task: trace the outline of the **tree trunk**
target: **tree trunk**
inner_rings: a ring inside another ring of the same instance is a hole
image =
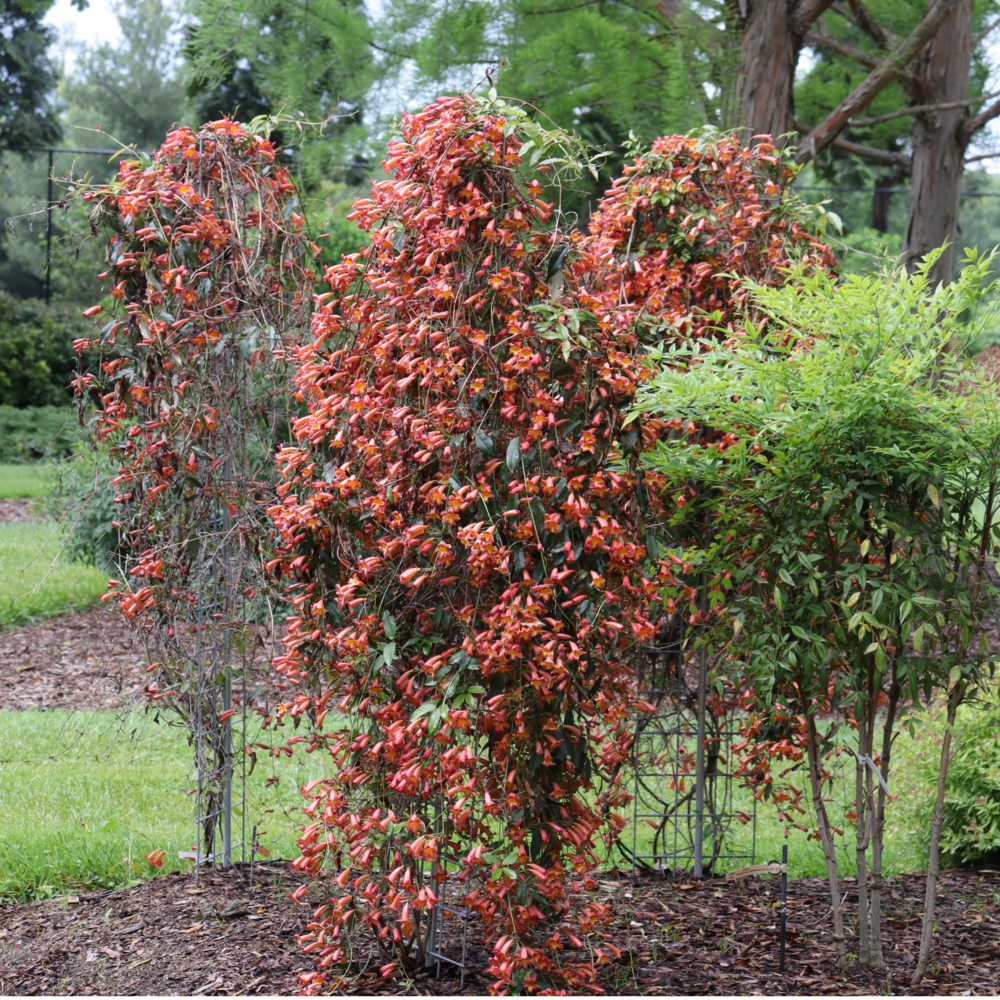
[[[880,783],[877,793],[877,806],[872,839],[871,902],[871,969],[880,970],[886,967],[882,948],[881,927],[882,855],[887,794]],[[896,666],[894,661],[892,680],[889,691],[889,701],[883,731],[882,751],[880,770],[884,780],[888,783],[895,723],[900,694],[900,686],[897,679]]]
[[[792,34],[789,23],[789,6],[786,0],[754,0],[750,6],[742,35],[740,76],[738,82],[738,111],[742,142],[747,143],[752,135],[766,134],[776,138],[794,129],[793,86],[800,43]]]
[[[874,230],[884,233],[888,232],[891,195],[891,189],[877,187],[873,194],[871,210],[871,226]]]
[[[867,855],[870,839],[869,801],[871,789],[871,773],[864,758],[870,757],[873,740],[874,713],[870,710],[876,699],[870,695],[863,715],[859,722],[859,750],[856,762],[856,861],[857,867],[859,960],[861,968],[868,969],[871,955],[868,897]]]
[[[954,269],[956,231],[965,152],[968,142],[965,126],[967,110],[959,109],[926,112],[913,116],[913,160],[909,215],[904,241],[904,256],[911,271],[932,250],[949,241],[949,245],[931,271],[933,282],[951,282]],[[933,104],[964,101],[968,96],[975,0],[961,0],[950,12],[917,61],[915,76],[918,92],[914,99],[917,104]]]
[[[947,708],[947,724],[942,744],[935,809],[932,823],[919,958],[910,984],[912,988],[919,984],[927,968],[932,951],[936,902],[936,886],[939,869],[939,848],[946,788],[946,780],[951,757],[951,746],[954,726],[958,707],[964,699],[965,689],[964,680],[960,679],[949,694]]]
[[[743,18],[743,23],[736,107],[737,120],[732,124],[739,127],[742,142],[747,143],[753,135],[769,134],[778,145],[779,136],[795,132],[793,91],[796,66],[807,31],[833,0],[747,0],[730,1],[731,12]]]
[[[833,935],[837,951],[839,968],[846,968],[846,947],[843,920],[843,913],[833,836],[826,809],[822,791],[822,769],[818,736],[814,716],[805,705],[807,716],[807,759],[812,794],[826,866],[831,899],[831,906],[834,929]]]

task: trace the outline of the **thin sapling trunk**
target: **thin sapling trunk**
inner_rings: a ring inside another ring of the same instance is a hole
[[[949,694],[948,701],[947,723],[942,744],[935,807],[932,823],[923,919],[918,961],[911,982],[911,986],[918,985],[926,971],[932,951],[936,902],[936,887],[939,871],[939,846],[943,817],[947,775],[950,762],[953,731],[958,708],[964,698],[965,682],[961,678]]]
[[[826,866],[831,898],[831,908],[833,924],[833,935],[837,951],[839,967],[846,968],[846,949],[843,919],[843,912],[832,829],[823,798],[822,783],[822,771],[818,736],[814,715],[806,705],[807,731],[807,757],[811,789]]]
[[[878,785],[876,814],[872,834],[871,909],[871,947],[870,970],[885,969],[885,960],[882,948],[881,927],[882,860],[884,836],[885,814],[887,795],[883,784]],[[896,663],[894,658],[892,681],[890,685],[888,705],[883,730],[882,751],[880,769],[884,782],[888,782],[892,746],[900,693],[900,688],[896,674]]]

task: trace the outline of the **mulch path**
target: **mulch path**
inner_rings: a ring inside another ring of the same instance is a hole
[[[34,511],[35,500],[30,498],[20,499],[0,499],[0,522],[11,521],[26,521],[34,519],[37,515]]]
[[[287,897],[297,884],[281,866],[254,865],[252,871],[245,864],[225,872],[203,872],[197,883],[193,872],[161,876],[131,889],[0,908],[0,995],[293,995],[299,991],[298,971],[311,963],[298,949],[294,935],[303,932],[310,911]]]
[[[118,709],[140,699],[142,689],[148,681],[141,652],[115,610],[103,606],[88,611],[49,620],[40,624],[0,633],[0,709],[62,709],[77,710]]]
[[[924,878],[910,874],[888,879],[884,939],[889,975],[837,970],[828,926],[825,882],[820,879],[790,880],[786,973],[778,973],[777,878],[760,877],[737,883],[601,875],[599,897],[614,904],[618,917],[612,935],[624,958],[608,972],[606,991],[616,995],[992,995],[1000,990],[1000,872],[949,871],[942,876],[939,894],[939,928],[930,973],[915,991],[908,984],[917,953]],[[125,890],[0,908],[0,995],[289,995],[299,991],[297,974],[312,965],[298,950],[293,935],[303,932],[312,907],[298,907],[286,896],[299,882],[283,864],[271,862],[222,872],[173,874]],[[436,980],[423,973],[410,984],[382,979],[376,969],[358,970],[344,993],[352,995],[485,995],[490,978],[483,973],[485,954],[472,928],[466,985],[461,990],[455,970]]]

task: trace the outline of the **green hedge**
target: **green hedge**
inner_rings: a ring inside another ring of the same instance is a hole
[[[53,459],[65,457],[73,453],[80,438],[80,429],[75,410],[68,405],[18,408],[7,405],[0,405],[0,462],[30,461],[45,458]]]
[[[49,307],[38,300],[20,300],[5,292],[0,292],[0,405],[17,408],[58,406],[68,403],[72,397],[68,387],[77,369],[78,359],[72,347],[73,340],[87,335],[91,325],[80,317],[76,307],[66,306]]]

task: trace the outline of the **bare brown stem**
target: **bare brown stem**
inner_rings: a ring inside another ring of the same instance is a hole
[[[822,770],[818,737],[814,716],[806,705],[807,729],[807,754],[810,783],[826,866],[831,899],[831,906],[833,925],[833,935],[837,951],[839,967],[846,968],[846,947],[843,920],[843,910],[840,891],[836,857],[832,831],[822,793]]]

